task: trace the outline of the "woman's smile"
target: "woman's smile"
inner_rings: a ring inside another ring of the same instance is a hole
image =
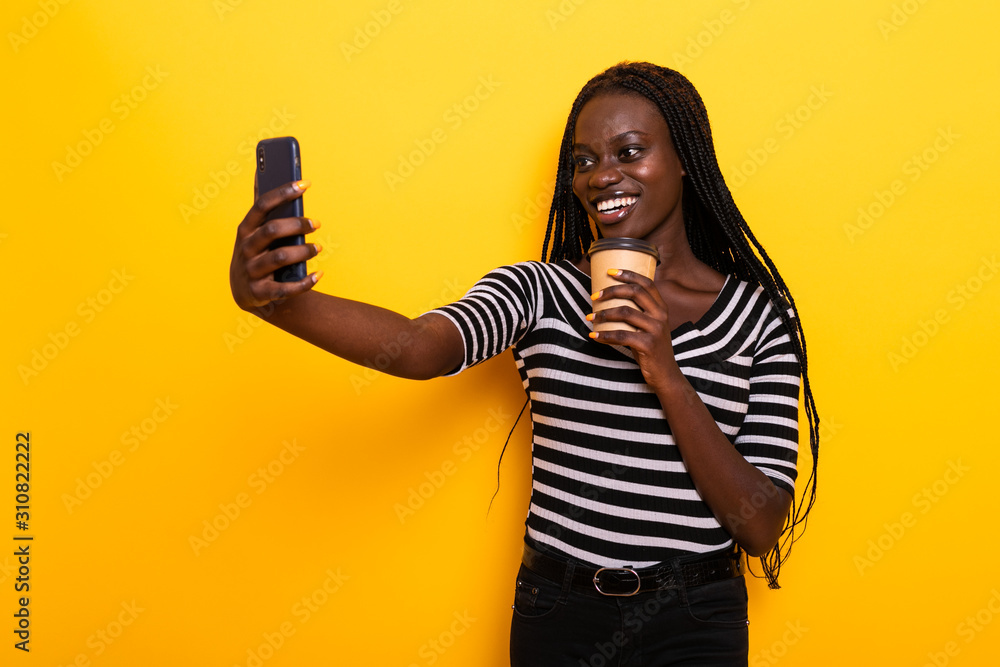
[[[626,218],[634,209],[639,199],[639,195],[629,195],[622,193],[616,193],[598,196],[592,203],[596,212],[593,217],[602,225],[612,225]]]

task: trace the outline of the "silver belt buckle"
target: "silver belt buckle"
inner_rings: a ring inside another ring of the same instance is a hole
[[[641,586],[641,582],[640,577],[634,569],[630,568],[599,568],[595,574],[593,580],[596,590],[603,595],[622,597],[633,596],[639,593]],[[636,581],[634,590],[630,592],[618,593],[606,592],[601,587],[600,577],[602,573],[607,571],[622,573],[629,573],[634,576]]]

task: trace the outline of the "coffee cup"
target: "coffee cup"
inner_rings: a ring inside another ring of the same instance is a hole
[[[596,293],[613,285],[623,283],[607,273],[612,269],[624,269],[643,275],[652,280],[659,260],[657,248],[651,243],[639,239],[627,238],[603,238],[593,242],[588,252],[591,268],[592,291]],[[633,301],[626,299],[611,299],[594,302],[594,312],[621,306],[639,309]],[[594,325],[593,329],[598,332],[615,330],[636,331],[635,327],[623,322],[602,322]]]

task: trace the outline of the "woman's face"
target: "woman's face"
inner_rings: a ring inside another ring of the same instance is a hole
[[[577,118],[572,151],[575,165],[572,190],[604,237],[626,237],[655,239],[657,231],[665,231],[674,223],[683,224],[681,200],[684,171],[673,145],[667,123],[655,105],[642,96],[610,93],[594,97],[583,106]]]

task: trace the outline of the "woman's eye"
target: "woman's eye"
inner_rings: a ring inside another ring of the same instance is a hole
[[[574,159],[574,164],[577,169],[584,169],[591,165],[592,161],[589,157],[583,156],[576,156]]]
[[[641,148],[636,146],[630,146],[625,148],[621,152],[621,157],[624,159],[633,159],[639,156],[641,152]]]

